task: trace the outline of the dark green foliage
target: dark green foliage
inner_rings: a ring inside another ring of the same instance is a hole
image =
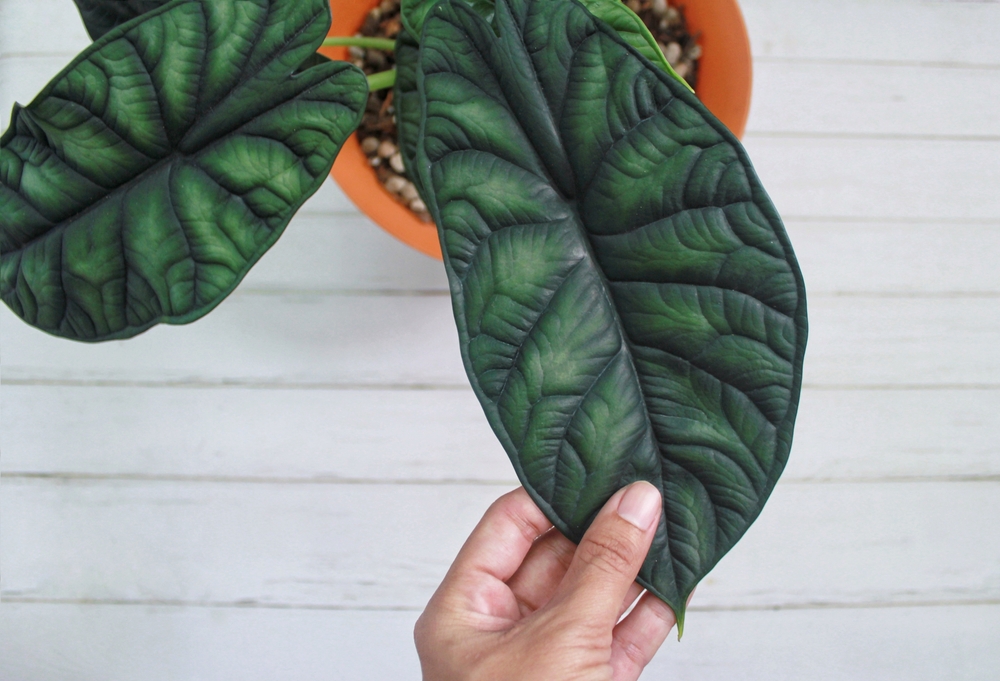
[[[90,37],[96,40],[114,28],[131,20],[145,13],[165,5],[170,0],[74,0],[77,6]]]
[[[282,232],[294,212],[322,184],[343,142],[359,123],[368,90],[364,75],[346,62],[327,62],[296,72],[323,41],[331,20],[326,0],[251,0],[236,5],[229,0],[176,0],[133,23],[114,30],[88,48],[23,109],[16,107],[11,125],[0,140],[0,296],[29,323],[57,335],[86,341],[130,337],[158,322],[185,323],[204,315],[225,297]]]
[[[418,40],[421,35],[424,21],[429,13],[440,0],[401,0],[401,18],[405,30]],[[487,20],[492,20],[494,0],[462,0]]]
[[[397,114],[397,140],[407,173],[416,184],[420,181],[413,169],[416,153],[416,145],[420,122],[420,104],[416,80],[419,52],[418,41],[404,28],[398,36],[394,53],[397,73],[394,88],[394,104]]]
[[[417,78],[422,114],[416,162],[424,192],[440,231],[465,364],[473,387],[526,488],[557,528],[578,541],[601,506],[620,486],[645,478],[663,491],[664,514],[639,580],[683,617],[686,598],[697,583],[737,541],[760,512],[787,460],[799,393],[807,327],[804,285],[785,231],[738,141],[683,85],[652,64],[573,0],[498,0],[492,27],[459,0],[446,0],[425,21]]]

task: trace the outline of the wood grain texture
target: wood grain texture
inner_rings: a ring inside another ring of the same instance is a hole
[[[752,137],[763,133],[862,136],[962,138],[967,137],[997,137],[1000,133],[1000,119],[993,114],[993,103],[1000,99],[1000,68],[958,68],[912,64],[872,63],[763,59],[754,64],[754,93],[747,133]]]
[[[184,608],[164,606],[77,605],[4,603],[0,608],[0,637],[4,654],[0,656],[0,677],[7,681],[261,681],[321,681],[420,680],[418,661],[412,645],[412,630],[418,612],[321,611],[238,608]]]
[[[992,37],[1000,22],[1000,6],[990,1],[914,2],[907,0],[848,0],[837,2],[817,0],[741,0],[740,4],[748,27],[755,58],[814,59],[841,61],[944,63],[989,66],[1000,66],[1000,47]]]
[[[99,480],[54,484],[45,480],[6,478],[4,482],[0,521],[5,545],[0,561],[4,598],[175,601],[197,604],[274,604],[420,608],[431,595],[474,523],[504,488],[493,485],[449,485],[446,494],[431,485],[342,484],[319,485],[279,484],[270,485]],[[1000,535],[982,532],[982,519],[1000,514],[1000,482],[967,482],[779,484],[756,524],[697,589],[701,607],[783,607],[821,604],[876,605],[1000,600]]]
[[[1000,293],[1000,269],[995,264],[1000,261],[1000,225],[971,224],[960,222],[941,222],[813,221],[789,220],[786,224],[811,294],[865,293],[884,296],[915,295],[939,296],[956,294],[993,295]]]
[[[3,604],[0,619],[0,637],[8,654],[0,657],[0,677],[14,681],[134,681],[140,673],[143,681],[323,681],[420,680],[420,674],[409,637],[417,612],[376,612],[154,607],[60,604]],[[950,679],[993,681],[1000,661],[1000,605],[899,608],[704,612],[694,603],[682,642],[669,638],[642,678],[729,681],[733,679],[809,679],[815,681]]]
[[[1000,142],[896,139],[817,138],[808,136],[766,137],[748,135],[744,142],[756,169],[780,214],[788,221],[803,217],[844,217],[856,219],[891,218],[895,220],[996,223],[1000,218],[1000,194],[992,189],[1000,184]]]
[[[273,295],[232,295],[203,320],[181,328],[162,325],[128,341],[93,345],[69,343],[43,334],[24,324],[5,308],[0,313],[0,331],[5,339],[4,376],[7,381],[69,381],[196,382],[282,386],[466,386],[449,299],[441,296]],[[810,337],[804,377],[806,386],[907,386],[1000,385],[1000,355],[992,351],[1000,341],[1000,310],[994,297],[965,298],[836,296],[810,297]]]
[[[92,477],[251,480],[259,482],[419,482],[438,484],[472,481],[515,486],[515,475],[470,388],[442,391],[211,388],[207,389],[6,385],[0,393],[0,439],[5,474],[58,477]],[[1000,440],[996,437],[1000,390],[819,390],[806,388],[802,396],[793,452],[783,477],[784,481],[946,479],[1000,477]],[[61,414],[60,428],[51,428],[51,413]]]

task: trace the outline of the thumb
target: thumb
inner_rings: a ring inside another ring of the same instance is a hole
[[[571,612],[585,617],[584,621],[602,627],[612,628],[619,617],[623,601],[647,554],[662,513],[661,493],[651,483],[640,481],[627,487],[613,495],[598,514],[581,541],[564,578],[553,597],[552,602],[565,602]]]

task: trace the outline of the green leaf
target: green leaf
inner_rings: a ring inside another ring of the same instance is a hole
[[[663,490],[663,517],[638,580],[673,608],[682,622],[687,595],[757,518],[788,458],[799,393],[807,329],[804,285],[787,236],[740,143],[685,87],[641,57],[615,32],[571,0],[498,0],[493,27],[455,0],[441,3],[424,25],[418,76],[422,115],[416,162],[431,211],[439,228],[465,366],[487,416],[533,499],[561,531],[577,542],[601,506],[617,489],[640,478]]]
[[[420,99],[416,82],[419,54],[419,46],[415,37],[405,28],[399,32],[394,52],[397,72],[393,100],[396,109],[397,127],[397,141],[408,177],[419,187],[419,178],[415,170],[416,144],[420,126]]]
[[[57,335],[86,341],[130,337],[159,322],[187,323],[205,314],[233,290],[249,269],[277,239],[296,210],[322,184],[342,143],[359,123],[368,93],[363,73],[346,62],[325,62],[296,72],[324,39],[331,20],[326,0],[253,0],[235,5],[229,0],[176,0],[135,23],[124,25],[98,40],[56,77],[27,108],[16,107],[11,125],[0,140],[0,294],[11,309],[29,323]]]
[[[403,27],[412,37],[417,38],[421,35],[424,21],[429,13],[440,0],[401,0],[401,16]],[[494,0],[463,0],[466,4],[488,21],[492,21],[494,5]]]
[[[620,0],[578,0],[593,15],[615,29],[624,40],[646,58],[667,72],[693,92],[693,88],[680,76],[676,72],[667,60],[656,40],[641,18],[637,15]]]
[[[111,30],[144,14],[165,5],[170,0],[74,0],[89,34],[92,39],[96,40]]]

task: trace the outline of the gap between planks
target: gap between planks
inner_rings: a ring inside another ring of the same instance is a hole
[[[845,140],[877,140],[900,141],[923,141],[936,142],[945,141],[954,142],[991,143],[1000,142],[1000,135],[948,134],[904,133],[831,132],[785,131],[749,130],[744,134],[744,139],[760,138],[765,139],[822,139]]]
[[[37,605],[69,605],[163,607],[221,609],[237,609],[364,612],[422,612],[423,607],[417,606],[314,604],[269,603],[252,601],[206,601],[171,599],[98,599],[76,598],[35,598],[4,594],[3,599],[5,603]],[[891,602],[871,601],[854,603],[826,601],[753,605],[718,605],[700,606],[693,604],[687,608],[687,612],[749,612],[821,610],[855,610],[948,607],[1000,606],[1000,599],[981,599],[956,599],[918,600],[907,602]]]
[[[167,474],[4,471],[0,473],[0,480],[33,480],[59,482],[148,482],[198,484],[296,485],[363,486],[494,486],[508,488],[519,485],[517,478],[502,479],[480,478],[376,478],[324,476],[299,477],[288,476],[202,475]],[[1000,483],[1000,474],[932,474],[921,475],[782,477],[779,482],[784,485],[872,484],[945,483]]]
[[[263,390],[369,391],[473,391],[468,383],[379,383],[262,381],[229,379],[219,381],[201,380],[54,379],[36,378],[0,379],[0,386],[102,388],[166,389],[194,389],[215,390],[238,389]],[[1000,383],[869,384],[853,384],[843,383],[831,384],[804,382],[802,386],[803,390],[834,391],[993,391],[1000,390]]]
[[[939,61],[884,59],[831,58],[823,57],[792,57],[753,55],[753,62],[758,63],[791,64],[846,65],[870,67],[934,68],[958,70],[1000,70],[1000,64],[983,62]]]

